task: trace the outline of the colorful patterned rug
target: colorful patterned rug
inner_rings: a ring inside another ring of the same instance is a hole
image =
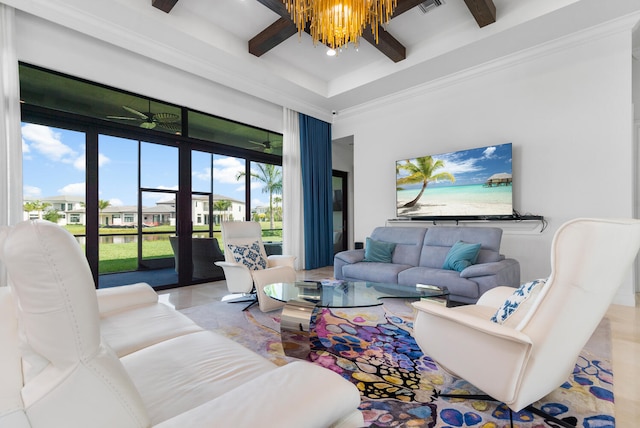
[[[498,428],[509,427],[509,411],[504,405],[490,401],[438,398],[435,392],[481,394],[480,390],[440,368],[437,363],[422,353],[411,335],[414,316],[413,308],[405,301],[388,300],[384,306],[356,309],[320,309],[315,319],[310,360],[338,373],[355,384],[362,393],[361,409],[368,427],[455,427]],[[610,355],[610,330],[606,318],[579,357],[572,375],[561,387],[534,405],[558,418],[584,428],[614,427],[613,378]],[[213,329],[237,341],[280,365],[292,360],[284,355],[279,333],[279,311],[263,314],[257,307],[243,313],[240,306],[222,303],[214,303],[181,310],[204,328]],[[515,428],[538,428],[556,426],[525,410],[513,415]],[[295,342],[284,344],[295,348]]]

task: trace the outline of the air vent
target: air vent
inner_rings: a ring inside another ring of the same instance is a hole
[[[444,0],[428,0],[418,5],[418,6],[424,15],[425,14],[440,6],[444,5]]]

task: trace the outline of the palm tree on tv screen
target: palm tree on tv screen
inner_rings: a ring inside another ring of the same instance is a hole
[[[399,165],[399,168],[408,172],[408,176],[397,178],[397,186],[412,184],[422,183],[421,189],[417,196],[412,200],[402,206],[407,208],[415,206],[422,196],[428,185],[428,183],[440,180],[447,180],[455,183],[455,177],[450,173],[445,171],[437,173],[434,172],[439,169],[444,168],[445,164],[441,159],[434,162],[432,156],[420,157],[415,159],[415,164],[408,160],[403,164]]]
[[[281,167],[273,164],[266,164],[256,163],[257,170],[251,170],[250,177],[263,183],[262,193],[269,193],[269,205],[270,225],[270,229],[274,229],[273,195],[282,195],[282,174]],[[236,174],[236,179],[239,180],[246,175],[244,171]]]

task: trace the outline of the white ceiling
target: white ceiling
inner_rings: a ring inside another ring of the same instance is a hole
[[[19,9],[156,60],[269,101],[308,113],[342,111],[418,86],[442,77],[557,38],[638,10],[638,0],[608,0],[605,6],[598,0],[493,0],[497,10],[497,22],[480,29],[462,0],[445,0],[445,4],[424,15],[417,7],[395,18],[385,25],[386,30],[406,47],[407,58],[396,64],[362,39],[358,49],[350,47],[334,57],[326,56],[326,46],[314,46],[308,34],[293,36],[261,57],[255,57],[248,52],[248,41],[279,18],[256,0],[179,0],[169,15],[151,6],[151,0],[56,0],[0,0]]]

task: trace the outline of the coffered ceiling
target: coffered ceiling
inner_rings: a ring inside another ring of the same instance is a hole
[[[326,55],[327,47],[314,44],[308,34],[296,34],[282,9],[280,0],[120,0],[98,1],[74,0],[0,0],[21,10],[171,66],[277,104],[320,117],[343,111],[396,94],[522,50],[527,49],[637,10],[637,0],[617,0],[606,3],[590,0],[444,0],[441,5],[425,13],[415,0],[398,0],[399,11],[383,28],[386,41],[393,39],[398,43],[377,46],[363,39],[357,49],[351,46],[332,57]],[[495,7],[495,23],[492,17],[492,7]]]

